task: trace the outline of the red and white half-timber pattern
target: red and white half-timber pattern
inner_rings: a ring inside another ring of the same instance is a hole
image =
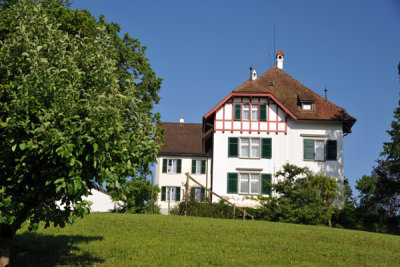
[[[282,133],[287,134],[287,112],[283,109],[269,96],[233,96],[220,106],[216,112],[214,123],[214,132],[219,131],[226,132],[224,131],[246,133],[257,133],[266,132],[267,134],[272,133]],[[241,120],[234,120],[234,104],[242,104],[241,116]],[[267,105],[267,112],[266,121],[260,121],[260,105],[265,104]],[[249,119],[244,119],[243,110],[243,105],[249,105]],[[253,106],[257,108],[257,118],[253,118],[252,110]]]

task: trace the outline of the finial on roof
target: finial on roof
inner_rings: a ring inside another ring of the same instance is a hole
[[[249,69],[250,69],[250,79],[252,80],[256,80],[257,78],[257,73],[256,69],[253,69],[251,65]]]
[[[324,90],[325,92],[325,99],[327,99],[327,90],[326,85]]]
[[[279,69],[283,69],[283,60],[284,54],[282,50],[279,50],[276,55],[277,66]]]

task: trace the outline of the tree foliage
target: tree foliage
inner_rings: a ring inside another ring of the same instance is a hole
[[[331,218],[340,199],[340,188],[334,178],[330,178],[323,174],[313,174],[307,167],[300,167],[288,163],[282,166],[282,170],[278,171],[275,176],[279,178],[278,182],[270,185],[274,194],[268,197],[259,197],[262,205],[260,213],[264,214],[263,219],[277,221],[306,224],[318,224],[326,222],[331,226]]]
[[[309,186],[306,177],[311,174],[308,168],[301,168],[291,164],[285,164],[280,171],[277,172],[275,176],[280,178],[277,183],[272,184],[273,195],[265,198],[260,196],[260,200],[262,205],[260,213],[264,214],[263,219],[273,221],[307,224],[319,224],[324,222],[326,218],[322,199],[316,190]]]
[[[113,199],[122,202],[122,205],[118,208],[118,212],[129,213],[149,213],[151,210],[151,185],[150,181],[143,177],[137,177],[139,178],[134,178],[122,184],[120,188],[116,190],[113,194]],[[160,190],[158,186],[153,186],[153,201],[156,202]],[[158,206],[154,206],[155,210],[155,213],[159,213],[160,211]]]
[[[90,189],[105,183],[108,190],[113,190],[129,176],[135,177],[149,172],[149,163],[154,162],[160,146],[159,137],[159,115],[152,113],[153,105],[159,101],[158,93],[162,80],[156,77],[144,55],[145,48],[141,46],[139,41],[126,35],[122,39],[118,37],[119,26],[113,23],[109,24],[102,17],[98,22],[85,10],[70,10],[68,1],[54,0],[32,1],[13,0],[0,2],[0,176],[0,237],[9,238],[29,219],[31,229],[35,229],[40,221],[45,221],[47,227],[51,221],[60,226],[73,222],[88,211],[88,203],[82,201],[82,196],[87,195]],[[66,209],[61,210],[54,202],[59,199]]]

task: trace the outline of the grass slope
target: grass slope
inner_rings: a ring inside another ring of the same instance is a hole
[[[253,221],[227,220],[204,218],[154,215],[112,214],[103,214],[93,213],[73,225],[62,228],[39,229],[35,232],[19,231],[14,241],[12,252],[13,266],[95,265],[100,266],[166,265],[243,265],[284,266],[288,265],[307,266],[400,266],[400,237],[397,236],[323,227]]]

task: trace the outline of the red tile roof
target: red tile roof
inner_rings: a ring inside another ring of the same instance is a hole
[[[351,116],[342,108],[338,106],[314,92],[286,73],[282,70],[274,66],[255,80],[247,80],[231,92],[236,93],[245,93],[250,95],[256,93],[270,94],[276,98],[284,107],[292,113],[297,120],[310,120],[333,121],[342,121],[344,126],[343,129],[345,133],[350,133],[356,119]],[[301,103],[302,101],[313,102],[315,108],[311,111],[302,110]],[[275,90],[271,92],[269,85],[271,81],[273,81]]]
[[[165,140],[160,152],[159,155],[172,155],[203,156],[208,154],[204,152],[204,140],[210,133],[203,133],[202,128],[202,124],[198,123],[172,123],[164,122],[163,126],[165,130],[164,134]]]
[[[284,54],[282,50],[279,50],[277,53],[277,55],[281,55],[284,56]]]

